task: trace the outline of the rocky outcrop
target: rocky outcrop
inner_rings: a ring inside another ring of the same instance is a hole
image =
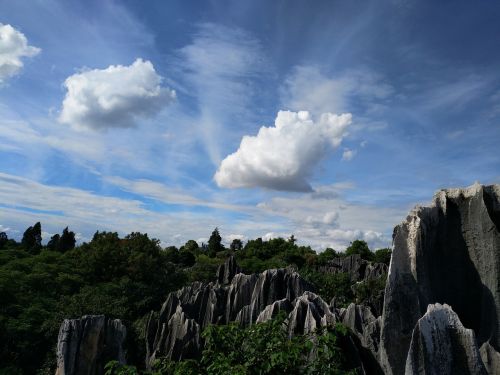
[[[220,265],[217,271],[217,282],[222,285],[230,283],[235,275],[241,272],[241,270],[237,264],[234,256],[230,256],[225,262],[224,264]]]
[[[103,315],[91,315],[76,319],[65,319],[60,327],[57,345],[57,366],[56,375],[99,375],[104,373],[104,365],[113,359],[125,364],[125,352],[123,346],[126,335],[126,329],[120,320],[112,320],[107,318]]]
[[[489,375],[490,374],[500,374],[500,354],[488,343],[490,342],[485,342],[481,347],[479,351],[484,365]]]
[[[353,282],[368,280],[380,277],[388,272],[388,266],[383,263],[375,263],[369,262],[361,258],[362,257],[358,254],[331,259],[325,266],[318,267],[319,272],[332,273],[348,273],[350,276]]]
[[[448,375],[459,374],[486,375],[487,373],[482,361],[477,345],[474,331],[463,326],[456,313],[447,305],[435,304],[429,306],[424,316],[420,318],[413,331],[409,350],[406,361],[405,375]]]
[[[229,283],[224,283],[230,275],[239,269],[233,258],[229,258],[224,265],[218,270],[218,281],[214,283],[204,284],[196,282],[173,293],[169,294],[159,314],[151,313],[146,329],[147,365],[150,366],[157,357],[164,356],[175,360],[195,357],[199,355],[201,347],[200,333],[210,324],[226,324],[230,322],[238,322],[243,325],[254,324],[257,320],[264,321],[276,315],[279,311],[290,312],[295,304],[296,299],[301,296],[307,291],[312,291],[312,286],[291,269],[277,269],[267,270],[260,274],[248,275],[240,273],[234,275]]]
[[[430,207],[418,207],[412,211],[404,222],[395,228],[393,238],[393,252],[385,292],[379,358],[386,374],[403,374],[412,338],[413,330],[420,318],[425,314],[428,305],[438,302],[450,305],[464,326],[473,330],[479,346],[488,341],[497,352],[500,345],[500,335],[498,325],[500,314],[500,201],[500,185],[484,186],[477,184],[465,189],[450,189],[437,192]]]

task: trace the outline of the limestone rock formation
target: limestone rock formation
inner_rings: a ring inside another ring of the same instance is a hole
[[[377,278],[387,273],[388,271],[388,266],[383,263],[373,263],[363,260],[359,254],[355,254],[346,257],[336,258],[330,260],[327,265],[318,267],[318,270],[322,272],[333,273],[348,273],[350,276],[352,281],[354,282]]]
[[[459,374],[486,375],[487,373],[482,361],[476,342],[474,331],[463,326],[457,315],[448,305],[435,304],[429,305],[426,313],[418,322],[413,332],[405,368],[405,375],[448,375]]]
[[[222,285],[229,284],[232,280],[235,275],[241,272],[241,270],[237,264],[234,256],[230,256],[225,262],[224,264],[220,265],[217,271],[217,279],[218,283]]]
[[[481,358],[486,369],[489,374],[500,374],[500,355],[487,341],[481,346],[480,351]]]
[[[147,324],[146,335],[147,358],[146,363],[150,366],[157,357],[164,356],[174,359],[194,358],[200,353],[200,333],[210,324],[225,324],[231,322],[238,322],[244,325],[254,324],[258,320],[263,321],[268,319],[282,310],[288,313],[292,308],[292,303],[306,291],[311,291],[313,287],[291,269],[277,269],[267,270],[260,274],[248,275],[239,273],[233,276],[229,284],[225,283],[225,279],[239,268],[231,257],[218,271],[218,282],[206,284],[196,282],[177,291],[169,294],[159,314],[152,313]]]
[[[385,372],[390,375],[404,373],[406,360],[414,328],[420,318],[424,315],[429,304],[445,303],[451,306],[464,326],[474,330],[479,346],[488,341],[496,352],[500,346],[499,318],[500,314],[500,185],[484,186],[476,184],[466,189],[451,189],[439,191],[429,207],[418,207],[412,211],[404,222],[395,228],[393,238],[393,252],[386,287],[381,332],[379,358]]]
[[[125,352],[123,346],[124,341],[126,337],[126,329],[120,320],[112,320],[107,318],[103,315],[88,315],[78,319],[68,319],[64,320],[60,328],[57,346],[57,366],[56,375],[99,375],[104,373],[104,367],[107,362],[112,360],[116,360],[124,364],[125,362]]]

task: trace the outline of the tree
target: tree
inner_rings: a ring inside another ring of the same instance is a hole
[[[241,239],[235,238],[230,245],[230,249],[233,251],[238,251],[242,250],[243,246]]]
[[[0,232],[0,249],[3,249],[8,242],[8,237],[6,233],[4,232]]]
[[[189,240],[181,247],[180,251],[185,250],[190,252],[194,254],[198,253],[199,248],[198,243],[194,240]]]
[[[380,263],[384,263],[388,265],[389,265],[391,258],[392,253],[391,249],[387,248],[383,248],[375,251],[373,259],[374,262]]]
[[[370,261],[373,259],[373,254],[370,250],[367,243],[365,241],[361,240],[356,240],[352,242],[351,242],[349,247],[346,248],[345,254],[346,256],[358,254],[362,257],[360,258]]]
[[[37,254],[40,252],[42,239],[41,232],[41,225],[38,221],[34,226],[27,228],[23,235],[22,241],[21,242],[23,247],[29,252],[33,254]]]
[[[174,246],[170,246],[165,249],[165,256],[167,261],[175,264],[179,263],[179,250]]]
[[[225,250],[222,244],[222,239],[219,232],[218,228],[216,227],[212,233],[209,239],[208,244],[208,255],[211,257],[215,257],[217,253],[217,252]]]
[[[291,244],[295,244],[297,240],[293,234],[289,237],[288,242],[290,242]]]
[[[60,238],[57,250],[61,252],[65,252],[74,248],[76,243],[75,234],[74,232],[68,230],[67,226],[63,231],[63,232]]]
[[[179,262],[182,266],[186,267],[190,267],[194,265],[196,263],[196,259],[195,255],[192,252],[185,250],[179,252]]]

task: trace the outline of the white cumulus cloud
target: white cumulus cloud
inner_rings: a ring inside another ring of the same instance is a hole
[[[112,65],[105,69],[97,69],[80,72],[67,78],[64,84],[67,90],[59,120],[78,129],[85,128],[100,129],[133,127],[139,118],[151,118],[175,98],[175,91],[161,86],[162,78],[155,70],[152,62],[137,59],[131,66]]]
[[[36,55],[41,51],[39,48],[28,45],[28,41],[24,34],[14,28],[10,25],[0,23],[0,85],[4,83],[9,78],[17,74],[21,70],[24,65],[22,59],[24,57],[31,57]]]
[[[287,111],[279,111],[276,118],[274,127],[261,127],[256,136],[244,136],[238,150],[224,159],[221,163],[214,177],[218,186],[230,188],[257,187],[287,191],[312,191],[311,187],[307,180],[316,165],[329,149],[337,148],[346,134],[347,129],[351,121],[351,114],[339,114],[325,113],[320,116],[318,121],[314,121],[308,111],[293,112]]]

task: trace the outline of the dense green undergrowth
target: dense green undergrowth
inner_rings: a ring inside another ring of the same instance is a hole
[[[179,248],[173,247],[162,248],[159,241],[140,233],[132,233],[122,238],[117,233],[97,232],[90,241],[75,247],[74,234],[66,228],[61,235],[54,235],[46,246],[41,244],[41,227],[38,223],[27,229],[20,243],[0,234],[0,374],[53,374],[55,367],[55,353],[58,331],[63,319],[80,317],[87,314],[104,314],[112,318],[121,318],[128,328],[128,363],[141,366],[145,356],[142,336],[145,316],[152,310],[158,310],[168,294],[193,281],[214,281],[217,268],[232,253],[245,273],[261,272],[265,269],[292,266],[316,287],[319,294],[328,302],[334,296],[344,304],[379,293],[380,285],[367,286],[359,290],[352,288],[348,277],[343,274],[334,275],[320,272],[317,268],[333,258],[346,255],[329,249],[318,254],[309,247],[297,245],[294,239],[251,240],[244,244],[236,239],[227,249],[223,245],[218,230],[214,230],[207,245],[200,246],[192,239]],[[347,254],[357,253],[366,259],[375,260],[391,254],[386,250],[371,252],[363,241],[354,241],[347,250]]]
[[[135,375],[139,374],[162,375],[244,375],[285,374],[357,374],[356,369],[352,368],[342,349],[342,341],[348,336],[348,328],[339,324],[309,335],[297,336],[289,338],[287,333],[285,316],[281,315],[270,321],[253,325],[247,328],[243,328],[234,323],[220,326],[208,326],[202,334],[205,343],[201,358],[197,360],[186,360],[178,362],[163,360],[157,361],[152,371],[148,372],[138,370],[133,366],[127,366],[121,365],[117,362],[110,362],[106,367],[106,375]]]

